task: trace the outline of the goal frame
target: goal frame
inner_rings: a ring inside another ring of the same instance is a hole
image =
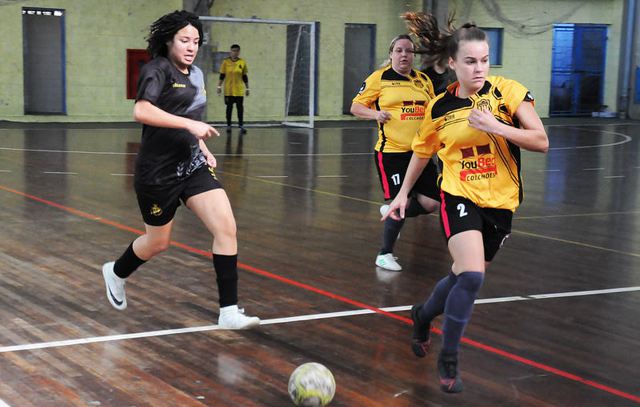
[[[310,39],[309,48],[310,52],[309,65],[309,97],[308,101],[309,107],[309,118],[307,122],[295,122],[286,120],[288,116],[285,105],[284,119],[282,125],[294,127],[314,128],[315,102],[315,95],[316,91],[315,87],[316,55],[316,26],[315,22],[292,20],[264,19],[254,18],[243,18],[212,16],[199,16],[200,21],[215,22],[249,23],[280,25],[303,25],[309,27]]]

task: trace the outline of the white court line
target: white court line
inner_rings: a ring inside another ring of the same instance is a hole
[[[288,178],[288,176],[286,175],[258,175],[257,178]]]
[[[42,349],[123,340],[172,335],[177,334],[212,331],[221,329],[216,324],[203,326],[143,332],[66,340],[0,347],[0,353]],[[568,292],[492,298],[475,300],[475,304],[482,304],[537,300],[542,299],[570,297],[640,291],[640,286],[584,291]],[[355,310],[296,316],[270,319],[261,321],[261,325],[267,325],[343,317],[377,313],[368,309]],[[410,311],[411,305],[380,308],[386,312]]]
[[[111,173],[110,175],[115,176],[120,176],[131,177],[135,175],[133,174],[116,173]]]
[[[78,175],[78,173],[74,172],[65,172],[47,171],[43,171],[44,174],[48,174],[63,175]]]
[[[5,173],[9,173],[13,171],[11,170],[0,170],[0,172]],[[1,407],[1,403],[0,406]]]
[[[603,167],[597,167],[595,168],[584,168],[583,171],[598,171],[606,169]]]
[[[603,177],[609,179],[612,178],[623,178],[626,176],[622,175],[617,175],[613,176],[605,176]]]

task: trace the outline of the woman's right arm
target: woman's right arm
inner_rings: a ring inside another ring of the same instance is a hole
[[[372,119],[377,121],[380,123],[385,123],[391,118],[391,114],[388,111],[371,109],[365,105],[355,102],[353,102],[351,106],[350,111],[354,116],[364,119]]]
[[[157,107],[147,100],[142,99],[135,102],[133,114],[135,120],[139,122],[150,126],[166,128],[185,129],[199,139],[206,139],[219,134],[213,127],[206,123],[171,114]]]

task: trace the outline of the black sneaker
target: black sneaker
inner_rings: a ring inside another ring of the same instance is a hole
[[[411,317],[413,324],[412,344],[411,345],[413,353],[418,357],[425,357],[430,347],[431,343],[430,334],[431,324],[427,324],[421,323],[418,316],[418,312],[422,305],[422,304],[418,305],[413,305],[411,311]]]
[[[458,374],[457,367],[458,362],[457,359],[457,355],[447,355],[439,354],[437,365],[441,390],[448,393],[459,393],[463,391],[463,384]]]

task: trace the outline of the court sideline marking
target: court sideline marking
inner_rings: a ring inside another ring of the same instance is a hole
[[[6,346],[0,346],[0,353],[4,353],[60,347],[104,342],[164,336],[179,334],[220,330],[218,325],[199,326],[122,334],[73,339]],[[640,291],[640,286],[607,289],[582,291],[553,293],[480,299],[475,301],[475,305],[487,304],[562,298],[593,295],[598,295]],[[272,325],[324,319],[338,318],[354,316],[376,314],[376,310],[368,309],[360,309],[356,310],[341,311],[267,319],[261,321],[261,325]],[[402,312],[410,310],[412,305],[379,308],[387,312]],[[440,334],[442,330],[434,329],[436,333]]]
[[[518,355],[468,338],[463,337],[461,342],[471,346],[488,352],[556,375],[609,393],[635,402],[640,404],[640,397],[582,377],[560,369]],[[253,273],[319,294],[354,306],[372,311],[403,322],[412,325],[411,319],[399,316],[382,309],[303,283],[242,263],[238,263],[238,267]],[[0,189],[56,208],[86,219],[91,220],[123,230],[129,231],[135,234],[142,235],[143,231],[70,207],[1,185]],[[172,246],[181,248],[189,252],[211,258],[212,253],[174,241],[170,241]],[[440,330],[434,328],[433,331],[439,334]]]

